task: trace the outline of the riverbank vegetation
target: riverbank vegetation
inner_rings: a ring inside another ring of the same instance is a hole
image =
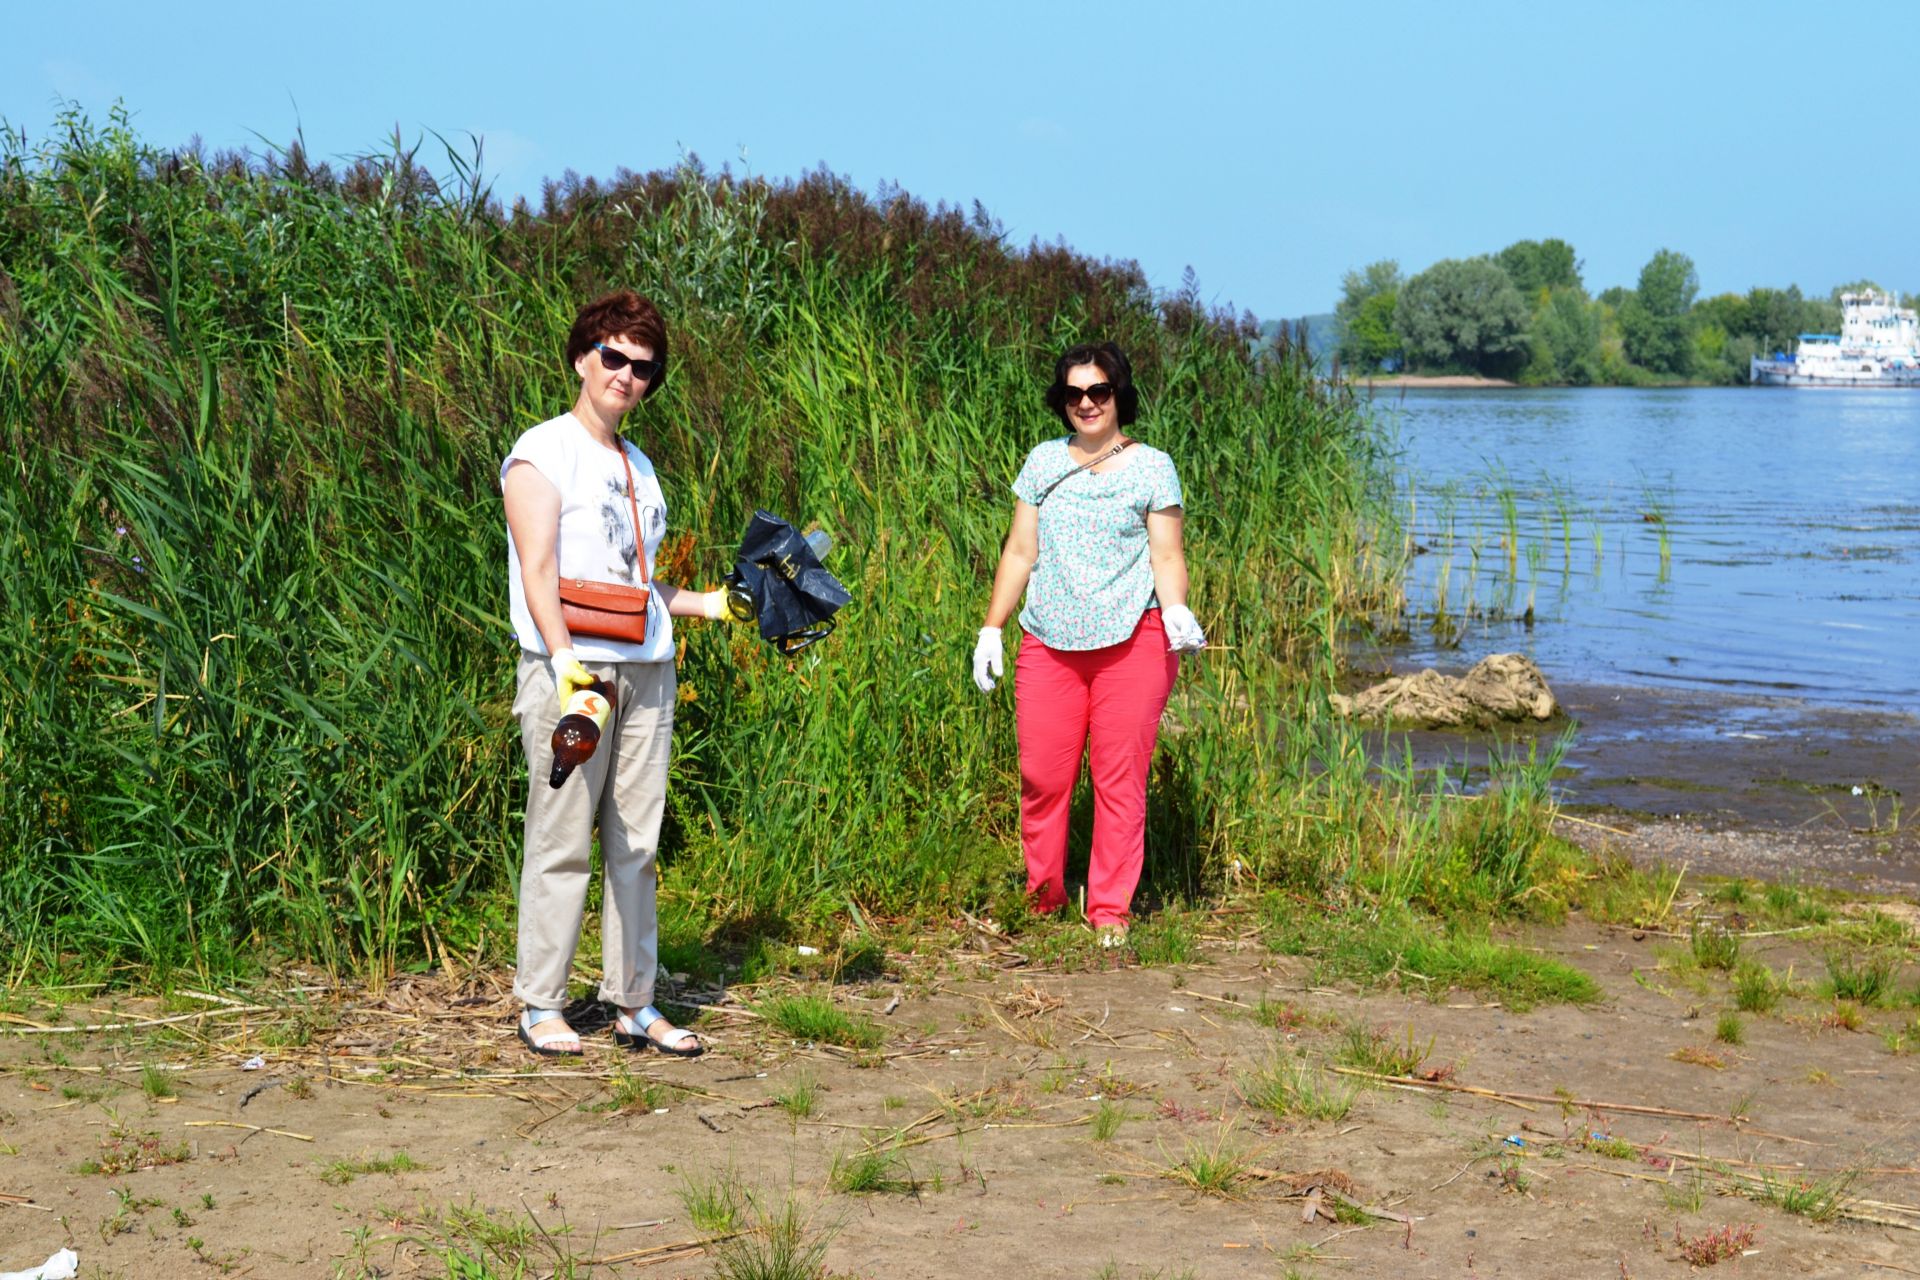
[[[13,982],[191,972],[233,975],[291,960],[378,980],[404,967],[510,957],[524,774],[514,727],[497,462],[517,433],[569,402],[574,385],[558,354],[575,307],[604,288],[630,284],[656,297],[674,324],[670,379],[629,426],[661,468],[674,528],[658,575],[701,586],[717,581],[754,506],[833,531],[832,566],[856,596],[833,639],[788,662],[742,629],[684,627],[674,776],[663,848],[663,961],[676,972],[752,966],[783,938],[840,936],[836,964],[871,953],[874,932],[982,912],[1021,921],[1012,699],[974,690],[965,662],[1010,508],[1007,485],[1026,449],[1055,430],[1038,398],[1054,352],[1080,338],[1111,337],[1132,351],[1147,396],[1139,433],[1181,462],[1195,600],[1215,647],[1185,668],[1152,783],[1146,903],[1280,892],[1347,910],[1471,918],[1559,911],[1601,883],[1549,835],[1548,762],[1513,760],[1476,802],[1406,768],[1383,768],[1324,710],[1344,627],[1395,600],[1404,540],[1381,535],[1383,472],[1364,409],[1287,342],[1255,344],[1247,321],[1148,289],[1137,266],[1009,243],[985,212],[931,207],[894,188],[866,194],[825,171],[773,182],[700,168],[551,183],[538,207],[500,208],[473,159],[450,147],[437,174],[401,142],[339,167],[314,162],[297,144],[251,157],[151,147],[118,114],[101,127],[74,113],[45,141],[9,135],[0,165],[0,410],[11,460],[0,483],[0,955]]]
[[[1751,358],[1788,349],[1800,333],[1839,331],[1842,293],[1870,289],[1887,292],[1869,280],[1838,286],[1826,298],[1809,298],[1794,284],[1782,289],[1763,287],[1701,299],[1693,261],[1683,253],[1661,248],[1643,268],[1633,288],[1614,287],[1590,296],[1573,246],[1559,239],[1518,241],[1493,255],[1440,261],[1409,278],[1389,259],[1346,273],[1335,317],[1337,357],[1351,376],[1387,371],[1423,374],[1471,374],[1535,385],[1657,385],[1679,383],[1731,384],[1747,382]]]

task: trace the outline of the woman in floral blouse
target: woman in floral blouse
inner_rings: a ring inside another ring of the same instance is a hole
[[[1182,492],[1169,455],[1123,433],[1137,418],[1138,398],[1126,355],[1108,343],[1072,347],[1059,358],[1045,401],[1072,433],[1034,447],[1013,484],[1016,506],[974,655],[974,679],[983,691],[992,691],[1004,665],[1001,628],[1025,595],[1015,686],[1021,780],[1021,824],[1030,898],[1039,912],[1059,910],[1067,901],[1064,876],[1070,800],[1086,750],[1094,789],[1095,817],[1085,910],[1104,947],[1124,943],[1132,899],[1143,865],[1146,788],[1158,726],[1178,668],[1178,654],[1203,648],[1206,638],[1187,603],[1188,579],[1182,541]]]

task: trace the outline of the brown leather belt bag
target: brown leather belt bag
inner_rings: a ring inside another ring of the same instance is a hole
[[[558,585],[563,617],[570,634],[640,644],[645,643],[650,602],[650,584],[635,586],[562,576]],[[644,579],[646,575],[646,554],[638,510],[634,476],[623,438],[618,441],[628,480],[628,494],[634,527],[636,562]]]

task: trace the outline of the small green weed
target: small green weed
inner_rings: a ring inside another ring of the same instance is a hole
[[[836,1156],[829,1171],[829,1184],[834,1191],[844,1194],[917,1194],[921,1184],[913,1175],[904,1158],[897,1152],[881,1150],[867,1150]]]
[[[1286,1001],[1275,1001],[1263,996],[1257,1003],[1247,1009],[1247,1015],[1262,1026],[1281,1031],[1294,1031],[1312,1022],[1314,1015]]]
[[[1375,1074],[1391,1076],[1410,1076],[1430,1055],[1434,1042],[1433,1036],[1423,1045],[1416,1043],[1413,1027],[1408,1024],[1403,1041],[1397,1039],[1383,1029],[1355,1022],[1346,1028],[1343,1044],[1336,1055],[1342,1064]]]
[[[1906,1055],[1920,1052],[1920,1016],[1910,1017],[1904,1027],[1889,1027],[1882,1030],[1882,1040],[1888,1052],[1897,1055]]]
[[[1743,1022],[1738,1013],[1731,1011],[1725,1011],[1720,1014],[1716,1024],[1715,1039],[1720,1042],[1732,1046],[1744,1044],[1745,1035]]]
[[[1670,1211],[1686,1214],[1697,1214],[1702,1208],[1708,1195],[1704,1176],[1695,1171],[1679,1182],[1670,1180],[1661,1185],[1661,1193],[1664,1204]]]
[[[1882,1004],[1892,993],[1899,962],[1897,956],[1883,951],[1858,952],[1833,947],[1827,951],[1825,959],[1829,977],[1825,990],[1836,999],[1849,1000],[1868,1006]]]
[[[1350,1113],[1358,1087],[1337,1082],[1335,1078],[1302,1058],[1282,1053],[1238,1081],[1241,1094],[1247,1103],[1281,1117],[1297,1116],[1317,1120],[1338,1121]]]
[[[882,1030],[868,1018],[851,1016],[821,995],[790,993],[771,997],[752,1007],[770,1027],[798,1041],[831,1044],[854,1049],[874,1049],[885,1039]]]
[[[180,1163],[192,1158],[190,1147],[184,1142],[173,1144],[164,1143],[157,1132],[132,1130],[115,1121],[101,1141],[99,1155],[82,1163],[76,1170],[82,1174],[98,1174],[110,1176]]]
[[[715,1178],[698,1180],[684,1177],[677,1194],[689,1220],[696,1229],[706,1235],[722,1235],[735,1230],[747,1205],[747,1199],[734,1171],[730,1167]]]
[[[1689,939],[1693,959],[1700,968],[1708,970],[1731,971],[1738,963],[1741,947],[1741,939],[1722,925],[1695,920],[1690,928]]]
[[[1094,1141],[1105,1142],[1113,1138],[1128,1115],[1126,1109],[1118,1103],[1103,1099],[1098,1106],[1090,1122],[1090,1132]]]
[[[1595,1134],[1591,1134],[1582,1144],[1590,1152],[1618,1160],[1634,1160],[1638,1158],[1639,1151],[1632,1143],[1617,1137]]]
[[[817,1280],[825,1273],[825,1256],[834,1231],[817,1228],[792,1199],[788,1199],[779,1211],[770,1215],[757,1212],[753,1229],[709,1247],[715,1280]]]
[[[1252,1179],[1252,1162],[1235,1142],[1230,1128],[1223,1128],[1220,1137],[1210,1145],[1190,1141],[1180,1159],[1158,1170],[1161,1176],[1204,1194],[1232,1198]]]
[[[1769,917],[1787,924],[1822,924],[1831,919],[1831,910],[1808,889],[1789,882],[1778,882],[1767,885],[1763,895],[1764,904]]]
[[[1723,1261],[1740,1257],[1753,1243],[1757,1230],[1756,1224],[1730,1224],[1697,1237],[1683,1238],[1676,1224],[1673,1239],[1681,1256],[1692,1268],[1710,1267]]]
[[[387,1157],[365,1157],[355,1160],[336,1160],[322,1167],[319,1174],[322,1181],[330,1185],[342,1186],[352,1182],[358,1176],[374,1174],[391,1175],[427,1169],[404,1151],[397,1151]]]
[[[142,1067],[141,1080],[141,1088],[146,1097],[153,1101],[176,1098],[178,1094],[172,1082],[165,1073],[153,1064],[147,1064]]]
[[[783,1111],[795,1122],[813,1116],[817,1108],[820,1088],[816,1079],[811,1074],[801,1073],[784,1089],[775,1093],[773,1097]]]
[[[1845,1205],[1848,1192],[1861,1175],[1858,1170],[1844,1170],[1824,1178],[1792,1180],[1783,1179],[1765,1171],[1756,1182],[1743,1184],[1754,1198],[1773,1204],[1785,1211],[1818,1222],[1835,1220]]]
[[[1742,1012],[1765,1013],[1772,1011],[1779,1003],[1781,996],[1781,984],[1772,970],[1762,963],[1750,961],[1740,965],[1734,972],[1732,985],[1736,1008]]]

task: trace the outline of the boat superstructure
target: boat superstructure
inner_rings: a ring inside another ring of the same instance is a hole
[[[1819,387],[1920,387],[1920,318],[1913,309],[1900,307],[1893,297],[1873,291],[1841,294],[1842,324],[1839,334],[1800,334],[1794,352],[1752,359],[1749,379],[1756,386]]]

